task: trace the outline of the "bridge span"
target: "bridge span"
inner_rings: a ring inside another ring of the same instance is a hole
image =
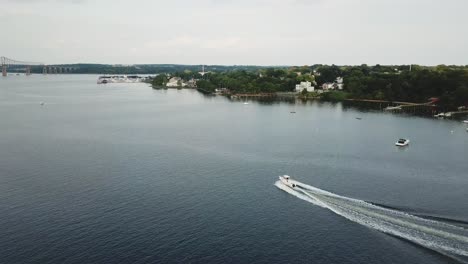
[[[35,62],[21,61],[1,56],[0,60],[2,71],[2,76],[7,76],[9,68],[15,72],[24,71],[26,75],[31,75],[32,71],[31,70],[32,67],[35,67],[36,71],[40,71],[44,74],[55,74],[70,73],[77,68],[65,65],[47,65],[43,63],[39,62]]]

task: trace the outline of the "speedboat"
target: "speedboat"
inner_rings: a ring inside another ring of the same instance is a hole
[[[464,120],[463,123],[468,124],[468,120]]]
[[[110,82],[111,82],[111,77],[109,76],[100,76],[97,81],[97,84],[106,84]]]
[[[410,140],[406,139],[400,139],[394,144],[397,146],[407,146],[409,144]]]
[[[293,188],[297,186],[296,184],[291,182],[290,177],[291,176],[285,175],[281,176],[279,176],[279,180],[285,185],[289,187]]]

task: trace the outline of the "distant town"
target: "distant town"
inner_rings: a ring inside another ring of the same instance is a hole
[[[206,65],[149,64],[133,65],[116,64],[112,65],[102,64],[73,64],[51,65],[18,62],[2,57],[2,71],[6,76],[6,69],[11,74],[27,73],[25,74],[90,74],[113,75],[152,75],[148,79],[142,78],[156,89],[171,88],[192,88],[208,94],[219,94],[229,96],[273,96],[284,95],[293,96],[303,99],[318,99],[334,101],[351,100],[365,100],[375,102],[399,102],[395,106],[407,104],[416,105],[436,105],[445,111],[453,111],[468,108],[468,66],[443,65],[433,66],[409,65],[360,65],[352,66],[326,65],[318,64],[302,66]]]
[[[206,93],[221,94],[231,96],[241,95],[246,96],[269,96],[291,94],[303,99],[317,98],[334,101],[351,100],[361,100],[371,102],[393,102],[409,105],[437,106],[446,110],[463,110],[468,108],[468,66],[448,66],[444,65],[434,66],[404,65],[389,66],[377,65],[373,66],[363,65],[356,66],[318,65],[310,66],[282,67],[261,67],[245,69],[213,69],[209,67],[200,67],[198,71],[186,69],[182,71],[160,74],[150,80],[155,89],[168,88],[195,88]]]

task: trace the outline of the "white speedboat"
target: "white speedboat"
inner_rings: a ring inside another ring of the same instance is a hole
[[[293,188],[297,186],[296,184],[291,182],[290,177],[291,176],[285,175],[281,176],[279,176],[279,180],[285,185],[289,187]]]
[[[106,84],[110,82],[112,81],[110,80],[112,80],[110,76],[100,76],[97,81],[97,84]]]
[[[410,140],[406,139],[400,139],[394,144],[397,146],[407,146],[409,144]]]
[[[463,123],[468,124],[468,120],[464,120]]]

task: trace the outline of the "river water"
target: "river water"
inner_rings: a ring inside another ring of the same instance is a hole
[[[209,97],[192,90],[153,90],[145,84],[118,84],[96,85],[96,75],[6,76],[0,80],[0,256],[1,263],[451,263],[467,259],[452,252],[441,252],[412,238],[421,235],[425,240],[439,239],[442,231],[436,230],[429,237],[417,229],[418,222],[403,227],[404,237],[380,228],[381,218],[391,224],[405,222],[408,215],[437,222],[434,227],[449,225],[459,231],[453,242],[446,236],[444,242],[455,247],[464,246],[468,217],[468,134],[462,122],[369,111],[331,103],[312,101],[304,103],[279,102],[231,101],[224,97]],[[330,205],[331,210],[303,200],[276,187],[277,176],[287,174],[300,182],[337,195],[309,194]],[[393,144],[400,136],[411,139],[410,147],[398,148]],[[389,219],[385,208],[395,211],[398,219]],[[353,221],[359,213],[372,220]]]

